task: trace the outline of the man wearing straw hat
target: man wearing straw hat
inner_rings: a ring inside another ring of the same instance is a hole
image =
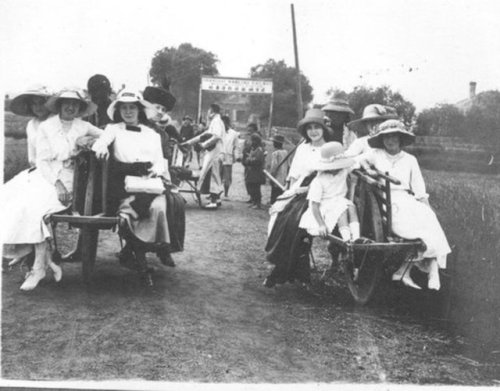
[[[340,142],[346,148],[356,139],[356,135],[352,132],[349,129],[346,125],[354,114],[354,111],[350,108],[348,103],[346,100],[339,98],[334,98],[324,106],[322,108],[328,120],[328,125],[333,131],[333,141]]]

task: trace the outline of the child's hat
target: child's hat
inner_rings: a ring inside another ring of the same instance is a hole
[[[344,156],[344,149],[341,143],[337,142],[330,142],[323,144],[320,149],[321,158],[315,168],[318,171],[336,170],[351,167],[355,163],[354,159],[350,158]]]

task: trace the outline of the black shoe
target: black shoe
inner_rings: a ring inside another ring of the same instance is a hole
[[[158,256],[160,260],[163,265],[171,267],[175,267],[175,263],[172,258],[170,252],[167,250],[161,250],[158,252]]]
[[[129,248],[125,247],[119,252],[118,256],[120,265],[131,270],[138,271],[139,267],[136,261],[134,253]]]

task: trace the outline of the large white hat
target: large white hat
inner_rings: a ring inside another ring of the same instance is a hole
[[[129,90],[122,90],[118,95],[116,99],[108,106],[107,113],[109,118],[113,119],[117,103],[138,103],[142,105],[146,109],[154,109],[154,106],[149,102],[145,100],[142,95],[138,92],[133,91]]]
[[[94,113],[97,109],[97,105],[85,98],[83,94],[79,90],[75,89],[64,89],[57,94],[49,99],[45,105],[52,113],[58,114],[60,108],[58,102],[62,99],[71,99],[76,100],[80,102],[80,110],[77,116],[80,117],[84,117],[89,116]]]
[[[350,167],[356,162],[351,158],[345,157],[344,153],[344,149],[341,143],[337,142],[327,142],[321,146],[320,151],[321,157],[319,163],[315,167],[316,171],[321,171],[336,170]]]

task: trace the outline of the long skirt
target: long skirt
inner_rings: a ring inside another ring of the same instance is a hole
[[[222,154],[217,154],[213,151],[206,151],[204,155],[198,183],[200,192],[203,184],[208,177],[210,181],[208,191],[213,194],[220,194],[223,190],[223,186],[220,173],[221,169],[220,167],[222,162],[221,158]]]
[[[41,175],[40,171],[36,169],[30,172],[25,170],[0,187],[0,218],[2,230],[1,235],[5,257],[18,257],[26,254],[27,248],[31,249],[31,244],[40,243],[51,236],[51,230],[45,220],[45,216],[67,209],[64,205],[59,202],[55,187],[51,184]]]
[[[311,245],[311,239],[305,230],[299,228],[299,223],[303,214],[308,209],[307,193],[302,193],[297,195],[287,203],[283,210],[277,214],[276,219],[271,230],[265,249],[267,253],[267,260],[275,266],[268,278],[270,280],[275,283],[279,283],[292,282],[296,280],[306,283],[310,282],[309,252]]]
[[[154,245],[158,245],[166,243],[170,243],[170,236],[166,210],[167,206],[165,195],[159,195],[154,198],[149,207],[149,212],[147,217],[140,218],[131,205],[131,203],[135,200],[135,196],[132,195],[122,200],[118,212],[126,220],[129,230],[135,238],[146,244]]]
[[[391,192],[392,204],[392,229],[396,235],[406,239],[421,239],[425,244],[427,248],[423,255],[426,258],[436,258],[440,268],[446,268],[446,257],[451,251],[448,242],[441,226],[434,212],[428,205],[416,200],[413,196],[405,192],[398,191],[396,192]]]
[[[171,192],[165,193],[167,205],[167,218],[170,235],[170,252],[174,252],[183,251],[185,234],[185,199],[180,194]]]

